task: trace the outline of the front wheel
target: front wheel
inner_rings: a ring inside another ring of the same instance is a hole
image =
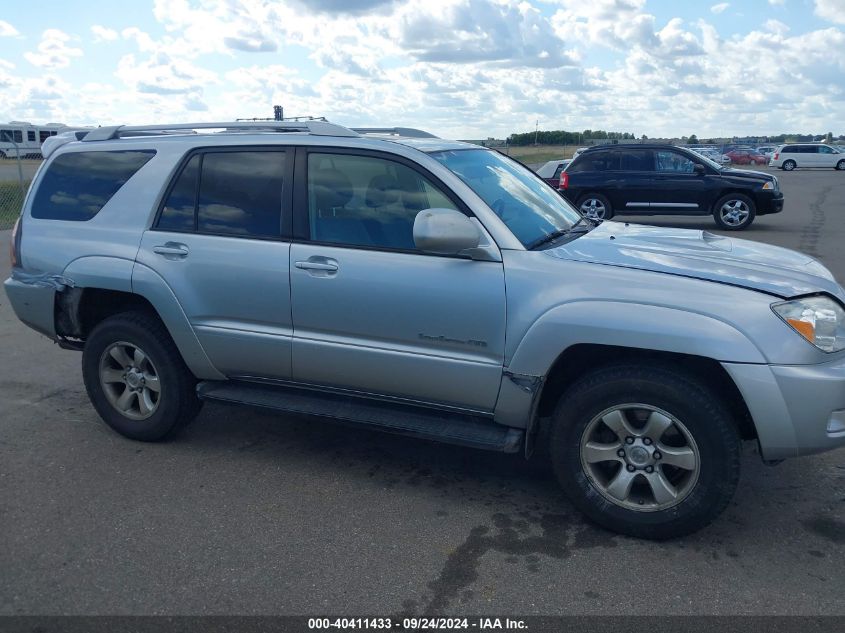
[[[786,160],[788,161],[784,161],[782,165],[782,169],[786,171],[791,171],[795,169],[797,165],[795,161],[793,160]]]
[[[715,519],[730,502],[738,482],[740,466],[740,442],[736,426],[722,403],[695,379],[670,366],[632,364],[606,367],[585,375],[563,395],[554,413],[550,450],[556,475],[561,485],[574,504],[592,520],[608,529],[631,536],[658,540],[682,536],[697,531]]]
[[[845,170],[845,159],[842,159],[837,162],[835,169],[838,170]]]
[[[145,441],[158,441],[174,434],[196,416],[202,405],[196,394],[196,380],[185,364],[165,327],[156,316],[140,312],[126,312],[105,319],[93,329],[85,344],[82,360],[83,376],[89,398],[100,416],[110,427],[128,438]]]
[[[714,206],[713,216],[716,223],[722,230],[742,230],[748,228],[754,220],[756,215],[756,209],[754,203],[749,197],[742,194],[732,193],[724,196],[718,200]]]

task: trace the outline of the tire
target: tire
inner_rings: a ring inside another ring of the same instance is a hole
[[[614,214],[612,206],[606,197],[597,193],[591,193],[581,197],[577,204],[579,211],[584,215],[593,219],[606,220],[612,218]]]
[[[797,166],[797,163],[793,160],[790,159],[783,162],[781,168],[785,171],[790,171],[794,170]]]
[[[154,315],[142,312],[125,312],[105,319],[93,329],[84,346],[82,361],[83,378],[88,396],[99,415],[111,428],[128,438],[143,441],[158,441],[174,435],[197,416],[202,405],[196,394],[196,379],[187,367],[162,322]]]
[[[584,376],[564,393],[555,410],[550,438],[550,454],[557,479],[572,503],[594,522],[612,531],[639,538],[662,540],[683,536],[701,529],[710,523],[726,508],[733,496],[739,479],[741,448],[737,428],[732,418],[716,396],[679,368],[668,365],[623,364],[598,369]],[[651,444],[645,445],[648,425],[653,420],[653,429],[665,428],[652,433]],[[605,419],[622,429],[618,436],[606,423]],[[669,464],[670,459],[684,467]],[[626,438],[635,438],[630,445]]]
[[[845,170],[845,159],[843,159],[838,161],[835,167],[836,170]]]
[[[753,222],[756,216],[756,207],[753,201],[747,195],[736,193],[730,193],[721,197],[715,204],[713,208],[713,216],[715,221],[719,228],[723,230],[734,231],[747,229]]]

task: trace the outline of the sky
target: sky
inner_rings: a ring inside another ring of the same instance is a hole
[[[71,125],[139,124],[229,120],[272,116],[273,104],[283,105],[286,116],[312,115],[350,126],[405,126],[421,128],[447,138],[498,138],[535,129],[609,130],[653,137],[760,135],[792,132],[845,134],[845,0],[733,0],[727,3],[690,0],[147,0],[0,0],[0,121],[61,122]]]

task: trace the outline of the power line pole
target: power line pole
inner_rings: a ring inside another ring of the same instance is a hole
[[[535,124],[535,141],[534,145],[536,146],[538,143],[538,131],[539,121],[538,118]]]

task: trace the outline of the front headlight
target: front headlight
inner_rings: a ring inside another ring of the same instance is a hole
[[[802,298],[780,303],[772,304],[773,311],[803,337],[824,352],[835,352],[845,349],[845,309],[838,303],[828,296],[814,296]]]
[[[762,189],[765,190],[774,190],[775,188],[774,183],[771,181],[767,181],[763,184]]]

